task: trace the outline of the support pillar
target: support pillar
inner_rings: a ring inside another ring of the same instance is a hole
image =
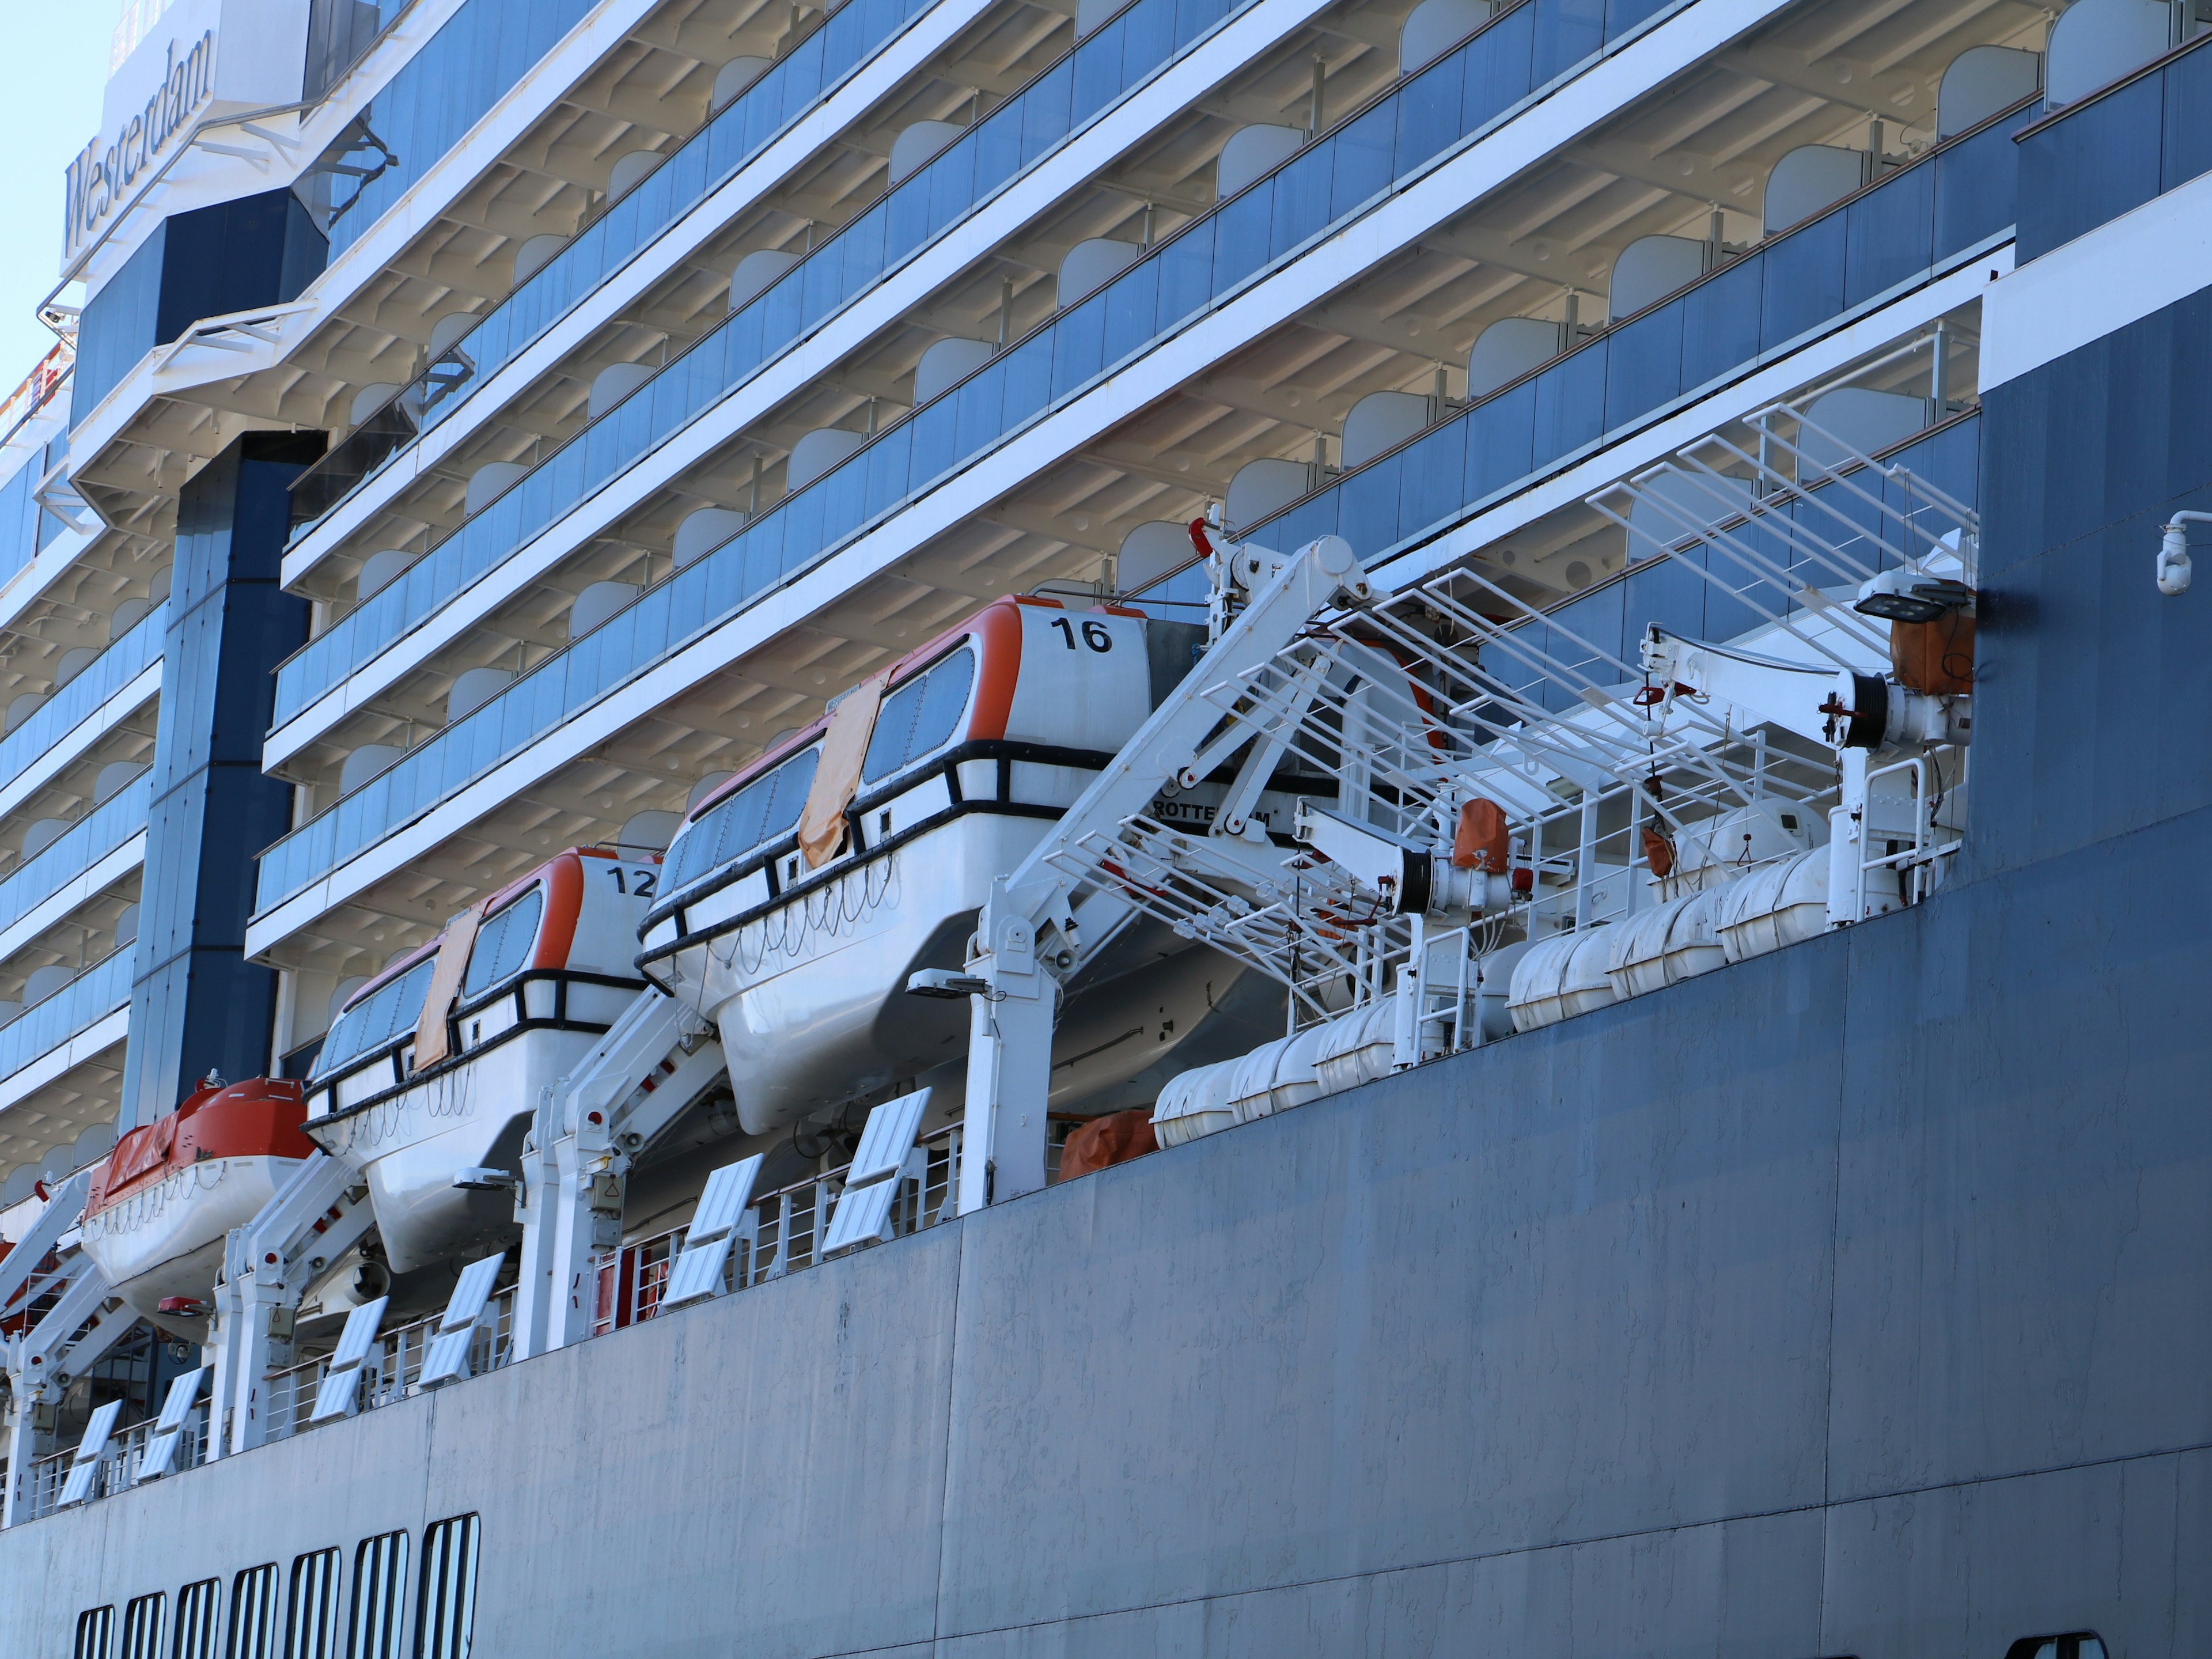
[[[280,587],[282,551],[289,532],[289,483],[324,451],[321,434],[246,433],[181,489],[152,787],[142,915],[137,947],[122,1108],[123,1127],[148,1124],[170,1110],[211,1070],[233,1081],[268,1069],[277,975],[244,957],[245,927],[254,908],[255,855],[290,828],[291,787],[261,772],[262,744],[273,719],[275,666],[306,641],[309,607]]]

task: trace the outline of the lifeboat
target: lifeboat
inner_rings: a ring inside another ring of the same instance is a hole
[[[966,1002],[902,994],[915,970],[957,968],[994,879],[1012,872],[1191,667],[1204,647],[1203,629],[1111,606],[1077,611],[1046,598],[1004,598],[892,665],[698,803],[671,845],[665,892],[648,915],[637,963],[645,974],[718,1024],[743,1128],[759,1134],[792,1125],[896,1083],[927,1081],[941,1113],[962,1098],[969,1014]],[[1220,1008],[1241,968],[1147,923],[1117,939],[1068,986],[1056,1043],[1051,1105],[1056,1109],[1109,1110]],[[1220,790],[1210,782],[1155,808],[1177,823],[1203,827]],[[1291,799],[1269,790],[1255,815],[1289,847]],[[1247,996],[1224,1018],[1252,1018]]]
[[[399,1273],[512,1239],[514,1196],[493,1178],[456,1188],[462,1171],[520,1172],[521,1143],[541,1091],[568,1073],[646,985],[634,964],[638,929],[662,877],[660,860],[586,848],[564,852],[450,921],[435,939],[395,961],[349,998],[333,1022],[306,1085],[306,1134],[363,1176],[389,1267]]]
[[[204,1308],[218,1276],[228,1231],[252,1221],[296,1164],[316,1150],[301,1129],[306,1107],[299,1082],[263,1078],[230,1085],[211,1079],[162,1119],[125,1133],[93,1176],[82,1228],[82,1249],[119,1296],[138,1314],[196,1340],[204,1332]]]

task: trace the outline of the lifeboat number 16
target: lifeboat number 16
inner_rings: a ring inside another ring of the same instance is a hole
[[[1080,626],[1080,637],[1084,645],[1095,653],[1104,653],[1113,649],[1112,635],[1104,624],[1096,619],[1085,621]],[[1050,625],[1062,632],[1066,647],[1072,651],[1077,649],[1078,630],[1072,619],[1059,617],[1051,619]]]

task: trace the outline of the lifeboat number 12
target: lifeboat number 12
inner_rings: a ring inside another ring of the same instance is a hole
[[[617,864],[611,867],[610,872],[619,893],[641,897],[653,897],[657,883],[657,872],[649,867],[633,869],[627,872],[629,879],[626,884],[624,869]]]
[[[1081,624],[1080,634],[1083,643],[1094,652],[1103,653],[1109,652],[1114,647],[1111,634],[1103,623],[1096,620],[1087,620]],[[1050,625],[1062,631],[1066,649],[1077,649],[1078,631],[1071,618],[1052,618]]]

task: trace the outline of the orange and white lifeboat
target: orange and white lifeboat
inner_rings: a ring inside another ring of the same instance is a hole
[[[220,1273],[227,1233],[252,1220],[297,1164],[316,1150],[301,1129],[305,1109],[299,1082],[261,1078],[228,1085],[212,1079],[156,1122],[127,1132],[94,1175],[82,1228],[82,1248],[119,1296],[139,1314],[191,1336],[201,1333],[204,1309]]]
[[[646,986],[635,964],[637,928],[658,890],[659,858],[584,848],[563,852],[451,921],[437,937],[395,961],[352,994],[335,1018],[307,1081],[307,1133],[364,1176],[388,1263],[403,1273],[465,1251],[495,1247],[514,1235],[513,1194],[493,1187],[455,1188],[455,1176],[471,1169],[520,1172],[520,1146],[542,1090],[563,1078]]]
[[[1204,630],[1121,609],[1072,610],[1048,598],[1004,598],[899,659],[700,801],[672,842],[662,889],[641,936],[641,968],[665,990],[717,1023],[743,1127],[756,1134],[784,1127],[904,1079],[930,1081],[939,1109],[959,1100],[969,1017],[966,1004],[902,994],[915,969],[957,967],[994,880],[1013,871],[1191,668],[1204,646]],[[1057,1109],[1103,1110],[1214,1012],[1242,970],[1214,953],[1139,927],[1071,984],[1056,1044],[1052,1103]],[[1153,804],[1158,816],[1203,827],[1222,791],[1210,783]],[[1291,801],[1270,791],[1255,817],[1288,835]]]

